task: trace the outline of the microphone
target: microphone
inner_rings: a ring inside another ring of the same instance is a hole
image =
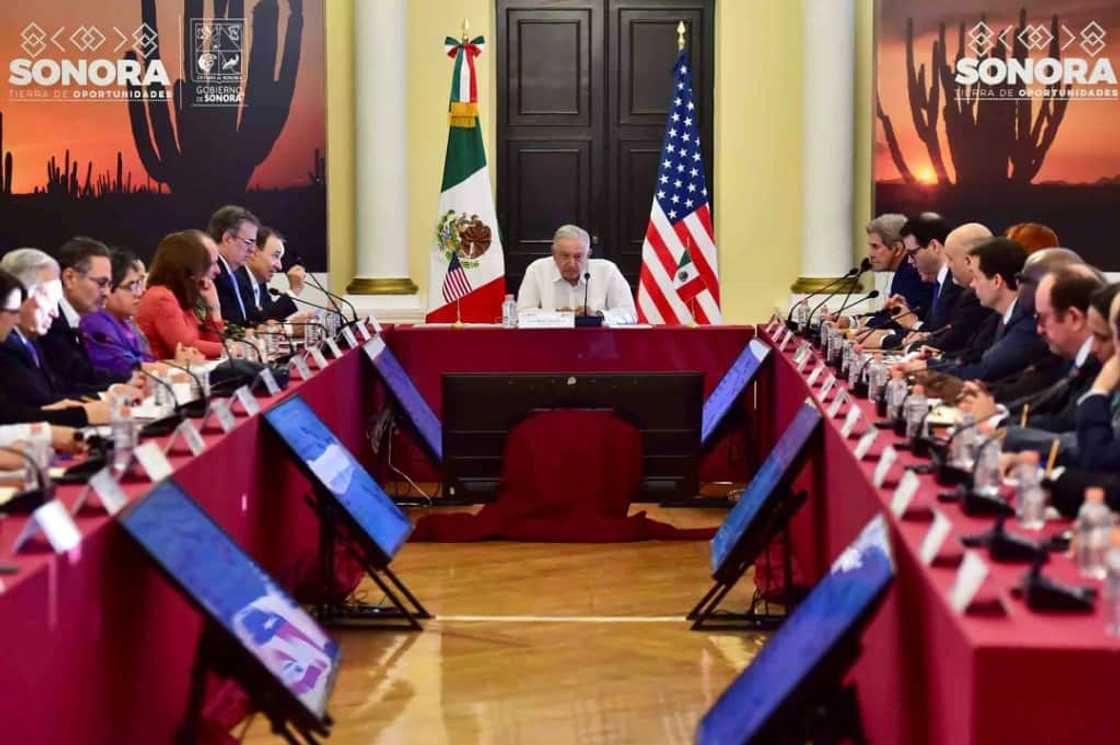
[[[871,268],[871,263],[869,258],[865,257],[861,262],[859,266],[859,270],[853,281],[853,285],[845,296],[845,298],[838,313],[842,312],[848,306],[848,302],[853,291],[855,282],[858,282],[859,278]],[[878,297],[878,291],[875,291],[875,295],[869,297]]]
[[[54,488],[49,475],[32,457],[25,452],[17,448],[6,446],[0,446],[0,451],[9,453],[18,456],[26,462],[35,476],[36,485],[35,489],[25,490],[16,494],[3,504],[3,512],[10,514],[29,514],[47,501],[53,498]]]
[[[169,361],[161,361],[160,363],[181,371],[190,376],[199,390],[200,398],[187,402],[178,406],[178,409],[190,418],[200,418],[204,416],[209,402],[209,396],[201,378],[188,367]]]
[[[156,382],[168,391],[173,405],[172,414],[152,421],[144,425],[139,432],[140,437],[164,436],[173,431],[183,419],[183,415],[178,404],[173,387],[168,383],[140,366],[136,370],[146,377]]]
[[[893,320],[897,320],[911,315],[919,315],[925,309],[920,305],[904,313],[897,313],[892,308]],[[877,328],[869,328],[857,339],[857,343],[861,342],[869,336],[875,331],[884,331],[889,329]]]
[[[354,322],[358,322],[358,315],[356,310],[352,303],[342,296],[337,295],[331,292],[319,282],[314,273],[307,271],[306,276],[313,285],[327,296],[334,310],[345,319],[335,300],[339,300],[346,304],[352,313]],[[293,255],[292,259],[292,264],[306,264],[299,253]],[[293,299],[297,299],[293,295]]]
[[[853,307],[857,305],[874,299],[879,297],[880,293],[877,289],[873,289],[862,297],[849,304],[847,301],[842,305],[838,313],[842,312],[848,308]]]
[[[1066,391],[1066,389],[1073,383],[1073,378],[1066,376],[1056,383],[1042,390],[1015,400],[1005,405],[1009,412],[1017,410],[1021,410],[1024,406],[1029,405],[1033,408],[1037,408],[1049,402]]]
[[[838,277],[820,289],[813,292],[800,301],[809,306],[809,301],[821,294],[825,291],[837,286],[840,282],[853,277],[859,277],[859,267],[853,267],[845,273],[843,277]],[[809,311],[809,316],[805,318],[805,324],[808,325],[813,316],[829,299],[825,297]],[[790,326],[793,322],[793,308],[790,308],[790,312],[785,315],[785,325]],[[793,307],[797,307],[797,302],[794,302]]]
[[[343,326],[349,326],[357,323],[357,319],[350,321],[346,317],[337,307],[329,307],[317,304],[296,296],[289,296],[293,300],[298,303],[320,310],[337,315],[343,322]],[[275,297],[285,294],[274,288],[269,288],[269,293]]]
[[[589,327],[592,328],[597,328],[602,326],[603,316],[592,316],[589,311],[588,306],[588,297],[591,273],[588,270],[583,276],[585,283],[585,289],[584,312],[583,316],[575,318],[575,326],[583,328]]]
[[[793,328],[792,316],[794,308],[802,302],[807,304],[809,300],[823,293],[837,284],[858,275],[859,271],[859,267],[852,267],[846,274],[841,277],[834,279],[823,287],[792,306],[787,314],[786,322],[787,328]],[[817,305],[810,313],[806,323],[811,317],[813,312],[823,304],[823,300],[822,303]]]
[[[584,273],[583,277],[585,281],[585,288],[584,315],[585,317],[589,316],[588,302],[588,298],[591,274],[589,271]]]

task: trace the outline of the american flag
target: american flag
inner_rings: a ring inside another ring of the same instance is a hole
[[[686,50],[681,50],[675,64],[672,106],[667,122],[654,196],[643,247],[637,306],[640,320],[652,324],[681,324],[693,319],[702,324],[720,323],[718,268],[705,171],[700,148],[699,117],[694,102],[689,58]]]
[[[442,293],[445,303],[452,303],[470,294],[472,290],[466,272],[460,263],[458,253],[453,253],[443,282]]]

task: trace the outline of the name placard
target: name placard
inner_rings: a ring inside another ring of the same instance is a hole
[[[873,483],[876,488],[881,488],[891,468],[897,459],[898,455],[896,450],[893,446],[889,445],[884,449],[873,475]]]
[[[133,454],[147,476],[153,483],[161,481],[171,475],[173,469],[165,454],[155,442],[149,441],[134,449]]]
[[[56,554],[64,553],[76,547],[81,542],[81,533],[62,503],[53,498],[39,507],[33,512],[13,543],[12,554],[17,553],[35,535],[42,532]]]
[[[951,607],[959,613],[964,613],[972,602],[990,571],[989,565],[974,551],[966,550],[953,584],[948,594],[948,601]]]
[[[867,456],[878,437],[879,431],[876,427],[871,427],[860,439],[854,451],[855,456],[857,460],[861,460]]]
[[[949,519],[939,510],[934,508],[933,512],[934,516],[933,521],[920,546],[920,558],[923,564],[930,566],[940,552],[943,545],[951,530],[952,525]]]
[[[906,469],[895,490],[890,506],[891,511],[896,517],[901,518],[907,511],[920,485],[920,481],[915,473]]]

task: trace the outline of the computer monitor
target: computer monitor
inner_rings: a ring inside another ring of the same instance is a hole
[[[297,395],[269,409],[264,415],[265,420],[292,452],[306,474],[334,499],[358,534],[366,537],[381,556],[379,564],[387,564],[404,544],[412,530],[412,525],[406,516],[301,397]]]
[[[821,422],[821,413],[813,401],[807,400],[798,410],[793,419],[710,542],[710,558],[713,578],[720,579],[745,564],[749,564],[765,547],[775,526],[772,518],[781,511],[781,501],[788,497],[786,488],[796,472],[793,467],[802,461],[807,444]]]
[[[443,442],[442,425],[384,340],[378,335],[366,344],[365,350],[396,402],[405,413],[426,447],[438,464],[443,458]]]
[[[885,519],[879,514],[868,523],[856,540],[835,559],[829,573],[821,579],[736,680],[728,687],[699,723],[696,745],[744,745],[748,743],[783,743],[798,740],[796,730],[809,715],[800,708],[813,704],[824,688],[839,685],[853,659],[858,636],[895,574]]]
[[[297,706],[287,708],[294,723],[308,730],[324,732],[329,720],[325,709],[339,668],[340,656],[338,644],[193,501],[173,480],[166,480],[121,512],[117,519],[128,534],[137,541],[179,589],[262,668],[268,676]],[[246,676],[260,672],[246,670]]]
[[[443,373],[442,382],[445,487],[448,494],[481,502],[493,501],[499,489],[508,434],[534,411],[558,409],[585,409],[609,411],[638,428],[642,442],[642,477],[636,501],[656,501],[694,499],[698,491],[698,463],[703,385],[702,372],[650,372],[460,373]]]
[[[718,426],[734,403],[753,380],[759,369],[770,353],[770,347],[756,339],[751,339],[717,385],[704,402],[702,414],[701,437],[701,446],[706,445]]]

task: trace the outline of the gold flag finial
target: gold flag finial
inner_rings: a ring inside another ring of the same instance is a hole
[[[468,19],[464,17],[462,21],[461,30],[461,37],[464,42],[469,41],[469,23]]]
[[[678,42],[678,49],[682,50],[686,47],[685,39],[686,27],[684,22],[680,21],[677,26]]]

